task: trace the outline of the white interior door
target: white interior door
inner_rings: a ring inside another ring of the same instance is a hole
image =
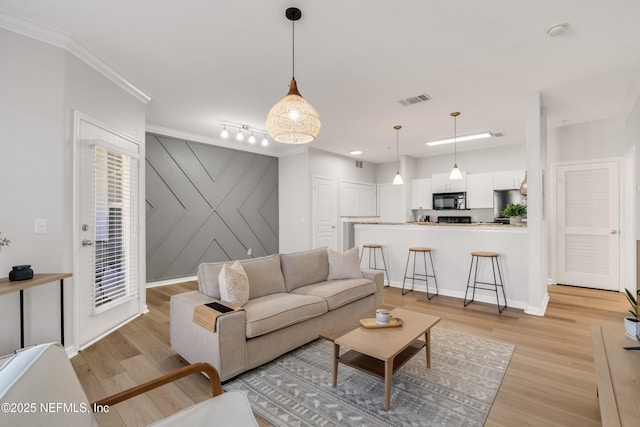
[[[75,179],[77,192],[76,196],[77,216],[74,223],[76,227],[74,248],[78,261],[75,270],[76,284],[76,344],[82,349],[104,334],[136,315],[140,312],[140,293],[144,286],[139,274],[139,193],[138,189],[139,171],[139,145],[133,141],[81,118],[76,120],[76,153],[77,171]]]
[[[336,180],[332,178],[318,177],[313,176],[313,248],[326,246],[337,251],[337,238],[336,227],[337,217],[336,194]]]
[[[619,164],[615,161],[561,166],[557,167],[557,216],[557,275],[558,283],[619,291],[620,239],[619,229],[620,215],[619,184]]]

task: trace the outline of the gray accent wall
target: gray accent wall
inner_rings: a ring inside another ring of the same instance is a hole
[[[148,133],[146,137],[146,238],[147,282],[194,276],[200,263],[250,258],[278,253],[278,158],[225,148]]]

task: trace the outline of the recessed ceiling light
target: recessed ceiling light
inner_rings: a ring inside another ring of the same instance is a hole
[[[455,141],[459,142],[468,141],[487,138],[495,136],[491,132],[485,131],[487,132],[482,132],[468,135],[458,136]],[[454,142],[454,138],[453,137],[427,142],[424,144],[431,146],[439,145],[443,144],[452,143]]]
[[[546,32],[548,36],[553,37],[561,34],[565,32],[568,26],[568,23],[564,22],[562,23],[557,23],[552,25],[547,28]]]
[[[363,151],[361,150],[354,150],[350,151],[350,154],[353,155],[359,155],[363,153]]]

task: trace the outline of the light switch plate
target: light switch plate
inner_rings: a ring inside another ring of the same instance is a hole
[[[34,224],[34,234],[47,234],[48,230],[48,228],[47,219],[35,219]]]

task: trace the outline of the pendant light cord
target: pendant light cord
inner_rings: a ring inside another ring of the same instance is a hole
[[[454,116],[454,165],[457,165],[457,116],[458,115]]]
[[[292,80],[295,80],[295,20],[292,20]]]

